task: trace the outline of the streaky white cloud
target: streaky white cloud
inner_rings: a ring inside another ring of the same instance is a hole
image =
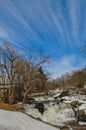
[[[18,22],[22,24],[24,26],[26,27],[24,28],[28,28],[30,32],[31,30],[32,32],[31,28],[27,22],[23,17],[21,13],[19,12],[18,7],[17,7],[10,1],[9,0],[6,6],[6,7],[13,17],[17,20],[18,20]]]
[[[30,5],[28,5],[28,1],[24,2],[25,1],[20,2],[22,1],[18,1],[18,3],[16,3],[16,1],[7,0],[5,4],[4,3],[2,7],[4,14],[5,12],[5,16],[3,17],[8,17],[8,21],[7,19],[8,26],[5,22],[4,20],[5,25],[4,23],[4,28],[7,29],[9,34],[10,34],[12,40],[13,39],[17,39],[17,41],[23,41],[24,43],[24,39],[23,38],[25,37],[30,40],[33,41],[33,38],[36,42],[40,43],[40,37],[35,33],[34,29],[30,26],[28,18],[30,17],[30,23],[31,21],[31,17],[33,17],[32,11],[31,14],[27,13],[31,11]],[[27,12],[25,11],[27,7],[28,11]],[[23,32],[20,32],[21,28]],[[19,5],[21,5],[21,7],[19,6],[18,5],[19,2]],[[21,34],[20,36],[17,34]],[[34,6],[33,9],[34,11]],[[22,5],[20,4],[22,3]],[[24,6],[24,10],[23,8]],[[14,44],[14,41],[13,42]],[[9,23],[8,22],[9,21]]]
[[[46,45],[48,41],[49,44],[50,42],[50,46],[55,45],[55,48],[53,49],[57,49],[59,45],[62,48],[66,48],[68,45],[71,49],[73,47],[75,43],[78,45],[80,44],[80,39],[81,35],[79,34],[80,32],[80,28],[81,24],[84,24],[86,20],[83,20],[83,23],[80,23],[81,21],[82,8],[85,0],[65,0],[64,2],[59,0],[36,0],[18,0],[17,2],[13,0],[6,0],[6,2],[3,2],[3,0],[1,0],[2,5],[0,5],[0,11],[3,7],[4,16],[1,16],[1,18],[3,17],[8,17],[8,22],[9,20],[9,16],[11,19],[11,24],[14,26],[9,26],[9,27],[9,31],[12,27],[12,31],[15,32],[15,28],[14,24],[16,21],[16,27],[18,22],[18,27],[22,28],[22,31],[20,36],[18,34],[19,30],[16,30],[16,35],[12,35],[13,39],[16,39],[17,36],[17,42],[21,38],[24,42],[23,36],[25,32],[25,36],[24,37],[28,37],[29,41],[36,42],[36,44],[41,45]],[[84,15],[83,18],[85,15],[85,9],[84,11]],[[9,32],[11,36],[10,30]],[[5,27],[8,26],[7,24]],[[85,30],[85,28],[82,29]]]
[[[84,3],[85,5],[84,0],[74,0],[76,1],[71,0],[67,0],[67,3],[68,11],[70,18],[69,16],[71,27],[71,35],[73,40],[77,46],[80,46],[81,42],[80,44],[80,36],[81,38],[80,32],[82,29],[81,28],[84,23],[85,25],[85,20],[82,18],[82,12],[83,14],[82,10]],[[81,20],[83,19],[83,21]],[[71,37],[70,38],[71,40]]]

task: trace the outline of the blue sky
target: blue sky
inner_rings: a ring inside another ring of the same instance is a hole
[[[86,0],[0,0],[0,44],[5,40],[11,42],[15,46],[21,51],[30,47],[34,48],[36,50],[41,49],[45,51],[43,52],[47,54],[51,57],[52,63],[45,69],[49,69],[47,70],[52,73],[52,77],[56,78],[56,77],[61,75],[67,72],[70,72],[77,69],[82,68],[86,65],[86,59],[80,54],[79,49],[83,47],[86,43]]]

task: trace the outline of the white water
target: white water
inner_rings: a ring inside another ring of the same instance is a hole
[[[76,119],[75,118],[75,113],[71,106],[69,104],[63,103],[58,103],[60,104],[55,104],[51,105],[53,104],[49,105],[51,104],[44,105],[45,109],[44,114],[43,112],[43,116],[37,109],[33,108],[29,108],[29,106],[26,107],[26,113],[27,113],[37,118],[39,118],[44,121],[55,125],[61,125],[66,122],[72,120]]]

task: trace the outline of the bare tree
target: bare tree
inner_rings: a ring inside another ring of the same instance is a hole
[[[27,61],[29,61],[25,63],[26,72],[24,76],[26,77],[25,81],[26,79],[26,83],[24,80],[24,86],[25,90],[24,94],[23,103],[24,104],[30,90],[34,88],[32,87],[35,87],[34,82],[36,85],[36,80],[34,79],[38,77],[35,76],[37,76],[38,70],[39,67],[48,62],[49,58],[48,56],[44,56],[44,54],[40,51],[37,53],[31,50],[29,50],[28,55]]]
[[[27,97],[29,92],[31,91],[29,90],[35,89],[33,88],[37,86],[35,84],[39,81],[41,81],[43,87],[44,85],[44,80],[45,80],[44,78],[46,77],[41,68],[38,75],[38,71],[40,67],[41,66],[42,66],[46,63],[47,63],[49,58],[43,54],[44,53],[40,51],[36,52],[31,49],[28,49],[28,55],[24,56],[20,56],[16,50],[9,44],[8,43],[4,43],[4,47],[1,47],[0,50],[0,65],[1,73],[2,71],[4,75],[1,76],[6,77],[8,77],[9,83],[10,85],[8,99],[9,99],[9,103],[13,103],[14,101],[15,96],[17,98],[21,97],[21,99],[23,94],[23,103],[25,103]],[[17,88],[17,92],[16,90]]]
[[[0,50],[0,58],[1,56],[0,64],[1,68],[3,68],[4,73],[6,74],[4,75],[8,77],[10,86],[9,91],[9,103],[13,102],[14,98],[13,99],[14,95],[14,89],[15,85],[14,87],[15,81],[15,64],[18,57],[18,55],[16,54],[18,54],[16,50],[12,48],[10,44],[6,43],[4,43],[4,47],[1,47]]]

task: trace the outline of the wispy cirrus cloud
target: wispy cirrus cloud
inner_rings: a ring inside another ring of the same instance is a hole
[[[85,10],[82,9],[85,3],[85,0],[62,0],[54,0],[56,1],[50,0],[45,1],[37,0],[28,1],[26,0],[19,1],[13,0],[6,0],[5,4],[2,0],[0,0],[2,4],[0,6],[3,13],[0,14],[1,16],[2,21],[6,23],[5,24],[4,28],[6,28],[7,25],[9,28],[9,34],[10,32],[10,27],[11,29],[14,33],[16,28],[16,36],[13,37],[15,38],[17,37],[17,33],[20,33],[19,30],[20,29],[22,36],[25,35],[25,37],[29,39],[29,41],[34,43],[35,40],[37,43],[38,44],[44,45],[45,43],[43,42],[45,42],[51,46],[55,45],[56,49],[60,47],[61,49],[69,46],[70,47],[74,46],[75,43],[79,45],[80,41],[80,29],[82,25],[81,21],[82,23],[82,18],[81,16],[84,11],[84,15],[86,14],[86,10],[84,9]],[[83,18],[83,23],[84,25],[86,20],[86,19]],[[7,23],[4,21],[3,21],[6,17],[7,19]],[[20,38],[19,35],[17,39]],[[22,40],[24,39],[22,38],[21,38]],[[21,30],[22,28],[22,32]]]

